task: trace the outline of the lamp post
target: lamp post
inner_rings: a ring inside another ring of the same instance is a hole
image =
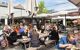
[[[15,14],[11,11],[13,11],[13,0],[9,0],[8,3],[8,13],[9,17],[8,17],[10,21],[10,25],[13,23],[15,22],[12,22],[13,20],[13,14]]]
[[[65,28],[67,25],[66,20],[66,16],[68,15],[64,14],[65,18]]]
[[[11,20],[12,26],[14,24],[14,20],[13,16],[14,18],[14,13],[9,14],[11,15]]]
[[[66,11],[61,11],[57,13],[61,14],[59,15],[64,15],[63,21],[63,25],[66,26],[67,25],[66,22],[66,14],[68,14],[68,12]]]
[[[28,11],[29,15],[30,16],[32,21],[31,20],[32,23],[32,27],[33,25],[33,19],[34,17],[32,16],[36,16],[38,8],[36,4],[36,0],[31,0],[31,5],[30,5],[31,7],[31,11]]]
[[[22,8],[20,9],[21,11],[21,18],[22,16]]]
[[[33,8],[35,9],[35,12],[34,11],[31,16],[32,16],[32,26],[33,26],[33,19],[34,17],[33,16],[36,16],[36,13],[34,13],[38,10],[38,7]]]
[[[66,32],[66,25],[67,27],[66,18],[67,15],[65,15],[69,13],[66,11],[61,11],[57,13],[61,14],[59,15],[64,15],[63,20],[63,24],[65,28],[64,29]]]

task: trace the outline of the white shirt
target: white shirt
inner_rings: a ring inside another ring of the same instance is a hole
[[[0,30],[0,36],[1,35],[0,38],[0,41],[3,40],[3,36],[2,34],[3,34],[2,30]]]

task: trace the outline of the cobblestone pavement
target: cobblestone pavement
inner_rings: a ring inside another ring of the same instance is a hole
[[[17,48],[12,48],[0,49],[1,50],[25,50],[20,47]],[[55,48],[53,47],[49,48],[39,49],[41,50],[55,50]],[[27,48],[26,50],[28,50]],[[32,50],[31,48],[30,50]]]
[[[25,50],[23,49],[18,48],[18,49],[13,48],[9,48],[4,50]],[[56,50],[53,48],[49,48],[47,49],[41,49],[44,50]],[[27,50],[27,49],[26,48],[26,50]]]
[[[16,48],[12,48],[0,49],[1,50],[25,50],[21,48],[23,47],[18,47]],[[48,48],[40,49],[41,50],[57,50],[53,47]],[[61,37],[65,35],[62,34],[58,36],[60,36]],[[26,50],[27,50],[27,49],[26,48]]]

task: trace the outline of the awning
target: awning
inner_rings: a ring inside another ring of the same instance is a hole
[[[68,0],[78,7],[80,7],[80,0]]]

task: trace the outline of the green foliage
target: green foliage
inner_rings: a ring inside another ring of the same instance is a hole
[[[43,13],[47,13],[48,11],[45,6],[44,3],[44,2],[45,1],[41,0],[38,5],[39,10],[38,13],[39,14]]]

